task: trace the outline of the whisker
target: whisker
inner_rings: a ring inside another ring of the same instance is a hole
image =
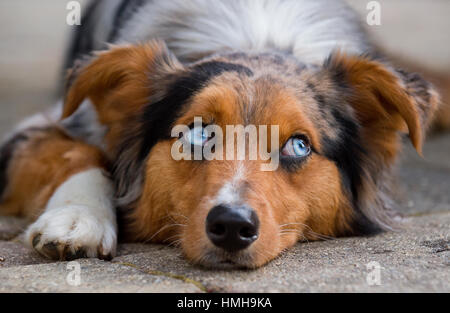
[[[177,227],[183,226],[187,226],[183,224],[169,224],[164,226],[153,235],[152,236],[151,238],[145,241],[145,243],[151,242],[157,235],[168,228],[174,227],[179,226]]]
[[[305,224],[301,223],[287,223],[289,224],[285,224],[279,225],[280,229],[282,227],[293,225],[297,225],[306,226]]]
[[[180,213],[172,212],[171,215],[179,216],[185,218],[188,222],[189,220],[190,219],[186,216]]]
[[[172,246],[178,248],[181,246],[182,240],[183,239],[179,239],[179,240],[174,241],[167,246],[170,247]]]
[[[292,229],[288,229],[290,230],[284,230],[279,232],[280,236],[288,235],[291,234],[295,234],[300,235],[302,239],[307,241],[309,242],[307,238],[305,236],[303,232],[298,230]]]
[[[319,239],[326,241],[331,240],[335,240],[336,238],[329,236],[320,234],[313,231],[310,226],[307,225],[303,223],[287,223],[289,224],[285,224],[279,225],[279,227],[282,231],[284,227],[285,227],[293,225],[297,225],[305,227],[305,228],[304,232],[308,232],[310,234],[315,236]]]
[[[165,243],[169,241],[171,241],[172,238],[180,238],[181,240],[182,235],[178,234],[177,235],[171,236],[167,238],[162,242]]]

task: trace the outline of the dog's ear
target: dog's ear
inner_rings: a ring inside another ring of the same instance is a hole
[[[182,66],[161,41],[152,41],[146,44],[111,47],[108,51],[96,53],[91,61],[86,65],[73,69],[69,75],[68,84],[62,118],[66,118],[73,114],[86,98],[90,99],[98,112],[101,123],[108,124],[134,111],[147,102],[149,97],[157,86],[151,83],[152,80],[157,79],[159,74],[180,70]]]
[[[380,62],[367,57],[349,56],[338,52],[331,56],[324,66],[332,73],[337,84],[346,84],[350,87],[346,93],[347,101],[351,105],[362,128],[362,138],[371,152],[377,154],[386,161],[396,156],[398,148],[397,132],[407,132],[414,147],[421,154],[423,141],[426,130],[439,103],[439,97],[431,85],[416,74],[409,74],[400,70],[395,70]]]
[[[344,142],[345,158],[343,162],[352,163],[346,174],[351,185],[351,192],[355,206],[351,234],[366,234],[376,232],[380,229],[395,229],[399,226],[396,221],[391,198],[391,181],[389,177],[390,168],[394,163],[401,148],[401,133],[408,134],[411,142],[420,155],[424,138],[427,129],[439,104],[439,96],[431,85],[416,74],[410,74],[395,69],[381,61],[365,56],[350,56],[338,52],[332,55],[324,65],[325,76],[320,77],[328,82],[338,90],[336,106],[343,105],[345,109],[350,109],[357,126],[349,128],[352,133],[347,133],[347,139],[351,142]],[[342,123],[349,123],[346,119]]]

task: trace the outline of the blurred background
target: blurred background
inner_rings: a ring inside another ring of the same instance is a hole
[[[39,111],[55,102],[57,97],[56,89],[61,83],[61,67],[71,32],[76,26],[67,26],[66,21],[68,0],[0,0],[0,136],[26,115]],[[381,8],[381,26],[367,26],[370,34],[382,48],[403,62],[421,67],[430,72],[450,73],[450,0],[380,0]],[[346,0],[360,14],[362,20],[366,21],[368,0]],[[79,1],[84,9],[87,0]]]

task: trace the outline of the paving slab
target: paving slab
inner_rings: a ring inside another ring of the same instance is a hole
[[[29,258],[33,253],[25,250],[14,244],[6,244],[7,250],[2,258],[4,265],[0,267],[0,292],[176,292],[386,292],[450,292],[450,213],[409,218],[407,229],[397,233],[391,232],[368,238],[347,238],[321,242],[300,243],[266,266],[257,270],[219,271],[205,269],[189,264],[178,249],[159,245],[125,245],[120,248],[128,252],[117,257],[111,262],[105,262],[93,259],[79,260],[81,285],[75,287],[68,284],[66,280],[71,271],[66,262],[48,263],[44,260]],[[372,263],[380,266],[380,285],[369,286],[367,278],[372,271],[366,267]],[[36,262],[40,264],[22,266],[30,262]],[[4,253],[4,242],[0,247]]]
[[[46,263],[51,263],[51,262],[41,257],[35,252],[19,242],[14,242],[0,241],[0,269],[5,269],[5,268],[22,266],[39,264]]]
[[[163,275],[151,275],[133,267],[91,259],[89,260],[79,260],[77,264],[64,262],[5,268],[0,268],[0,292],[37,292],[41,293],[54,292],[74,293],[97,292],[105,293],[109,292],[114,293],[130,292],[135,293],[197,293],[202,291],[199,287],[192,283]],[[78,282],[76,277],[78,269],[73,266],[79,266],[80,279]]]

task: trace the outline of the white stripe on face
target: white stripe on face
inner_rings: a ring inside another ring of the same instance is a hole
[[[242,183],[245,178],[245,168],[242,162],[240,162],[237,167],[234,177],[230,181],[226,182],[218,192],[216,196],[213,200],[213,206],[224,204],[230,205],[234,204],[238,204],[242,202],[241,196],[242,192]]]

